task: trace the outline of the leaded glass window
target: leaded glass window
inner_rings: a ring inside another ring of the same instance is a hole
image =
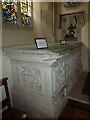
[[[31,2],[28,0],[22,0],[22,2],[20,2],[21,12],[21,18],[22,26],[29,25],[31,25],[32,21],[32,17],[31,14],[32,16],[31,12],[32,14],[31,7]]]
[[[18,20],[17,7],[17,2],[2,2],[2,9],[3,17],[3,21],[6,23],[12,23],[17,24]]]
[[[5,0],[3,0],[2,5],[3,20],[4,23],[10,23],[23,26],[32,26],[32,4],[31,0],[22,0],[19,2],[16,1],[18,0],[12,0],[15,2],[10,2],[10,0],[7,0],[9,2],[5,2],[3,1],[7,1]]]

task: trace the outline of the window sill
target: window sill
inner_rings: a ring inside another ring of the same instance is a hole
[[[14,24],[7,23],[3,23],[2,26],[2,28],[7,29],[15,30],[13,29],[24,30],[31,31],[33,28],[33,26],[28,27],[30,26],[22,26]]]

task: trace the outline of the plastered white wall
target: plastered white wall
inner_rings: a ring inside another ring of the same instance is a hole
[[[34,44],[35,42],[34,43],[34,38],[39,37],[44,37],[48,40],[47,41],[51,42],[55,41],[51,38],[53,38],[52,29],[52,8],[48,7],[53,4],[49,3],[46,3],[34,2],[33,5],[33,24],[32,28],[26,29],[22,27],[13,26],[12,24],[12,26],[8,25],[3,25],[2,34],[2,45],[5,46],[12,46],[16,45],[29,44]],[[45,10],[45,16],[44,20],[41,20],[41,10],[42,8],[44,12]],[[45,7],[42,7],[43,6]]]

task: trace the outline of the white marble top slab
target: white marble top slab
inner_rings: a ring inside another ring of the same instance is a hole
[[[61,45],[57,43],[54,45],[50,45],[52,46],[48,45],[50,46],[46,49],[36,49],[35,45],[34,47],[33,45],[33,49],[32,46],[28,45],[16,47],[6,48],[4,49],[5,53],[10,57],[8,58],[14,59],[28,61],[37,61],[46,62],[50,64],[51,66],[52,62],[54,62],[58,60],[58,59],[64,57],[62,56],[67,55],[77,48],[81,46],[81,43],[76,44],[72,45],[61,46]]]

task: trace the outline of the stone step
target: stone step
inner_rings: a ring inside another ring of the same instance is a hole
[[[90,111],[90,102],[80,101],[79,99],[71,98],[73,97],[68,97],[68,103],[76,106],[85,110]]]

